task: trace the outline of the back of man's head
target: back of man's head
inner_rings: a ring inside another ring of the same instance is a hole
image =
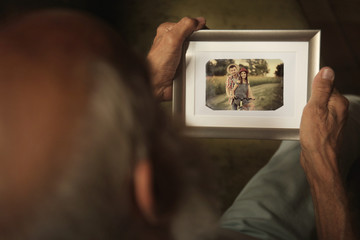
[[[59,10],[32,13],[13,20],[0,27],[0,236],[5,239],[135,239],[150,233],[156,236],[170,237],[170,231],[178,231],[183,223],[173,224],[174,214],[178,213],[185,194],[201,196],[186,186],[198,187],[201,177],[194,173],[194,153],[184,149],[188,147],[177,135],[161,115],[151,94],[151,85],[148,80],[144,64],[131,53],[114,31],[92,17],[74,12]],[[144,159],[150,159],[154,174],[153,181],[156,220],[152,222],[144,217],[135,200],[133,182],[134,167]],[[188,212],[195,210],[188,207]]]

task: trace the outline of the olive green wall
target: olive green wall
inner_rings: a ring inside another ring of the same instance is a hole
[[[211,29],[304,29],[308,28],[306,21],[296,0],[239,0],[235,1],[223,0],[222,1],[216,0],[154,0],[150,1],[134,0],[133,4],[127,7],[129,11],[127,26],[127,36],[141,53],[146,53],[150,46],[158,25],[163,22],[176,22],[185,16],[192,17],[204,16],[207,21],[207,26]]]

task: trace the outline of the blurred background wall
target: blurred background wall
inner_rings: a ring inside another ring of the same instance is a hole
[[[27,10],[49,7],[64,7],[78,9],[92,13],[106,21],[121,33],[126,41],[134,47],[138,54],[145,56],[150,47],[158,25],[163,22],[171,21],[175,22],[186,16],[194,17],[201,16],[207,18],[207,26],[211,29],[322,29],[321,65],[328,65],[334,68],[336,72],[337,88],[343,93],[360,93],[359,68],[360,46],[360,0],[345,0],[341,1],[329,0],[230,0],[150,0],[107,1],[65,0],[3,0],[0,4],[0,14],[3,21],[12,15],[17,15]],[[216,177],[221,189],[217,193],[222,200],[223,209],[227,208],[242,188],[255,172],[265,164],[276,150],[280,143],[279,141],[269,140],[208,139],[198,139],[211,159],[208,160],[216,165],[220,173]],[[165,109],[171,105],[164,104]]]

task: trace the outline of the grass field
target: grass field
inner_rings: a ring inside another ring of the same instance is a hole
[[[258,76],[254,77],[249,77],[249,81],[251,86],[251,89],[256,100],[254,101],[255,105],[255,110],[273,110],[277,109],[283,105],[283,83],[282,78],[274,77],[265,77]],[[207,106],[215,110],[223,110],[232,109],[228,102],[228,99],[225,92],[225,86],[226,76],[215,76],[213,77],[208,77],[206,81],[206,100]]]

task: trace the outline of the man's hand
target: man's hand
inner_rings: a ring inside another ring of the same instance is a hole
[[[185,17],[177,23],[164,23],[159,26],[152,46],[148,54],[147,59],[150,67],[152,84],[153,84],[155,96],[162,100],[172,100],[172,81],[181,58],[183,44],[186,38],[191,35],[194,31],[199,30],[205,26],[205,19],[201,17],[197,18],[191,18]]]
[[[348,100],[340,94],[333,88],[333,84],[335,76],[333,71],[331,68],[325,67],[315,76],[313,83],[311,96],[308,103],[304,109],[300,129],[300,140],[302,148],[302,154],[304,158],[302,158],[302,164],[308,158],[312,158],[312,156],[320,156],[329,160],[331,159],[335,162],[329,162],[327,163],[332,170],[337,171],[337,166],[336,157],[338,150],[342,130],[347,117]],[[311,165],[318,164],[315,162],[310,162]],[[321,166],[313,170],[320,170]],[[326,172],[317,172],[317,173],[321,174]],[[321,165],[325,163],[318,163]]]
[[[312,87],[312,92],[310,100],[304,109],[300,129],[300,140],[302,148],[300,159],[309,183],[314,206],[317,232],[319,240],[333,240],[344,239],[351,240],[356,239],[351,223],[347,198],[345,189],[342,182],[337,161],[337,156],[339,149],[339,142],[347,115],[348,103],[347,99],[342,96],[333,88],[334,74],[333,70],[329,68],[323,68],[314,79]]]

